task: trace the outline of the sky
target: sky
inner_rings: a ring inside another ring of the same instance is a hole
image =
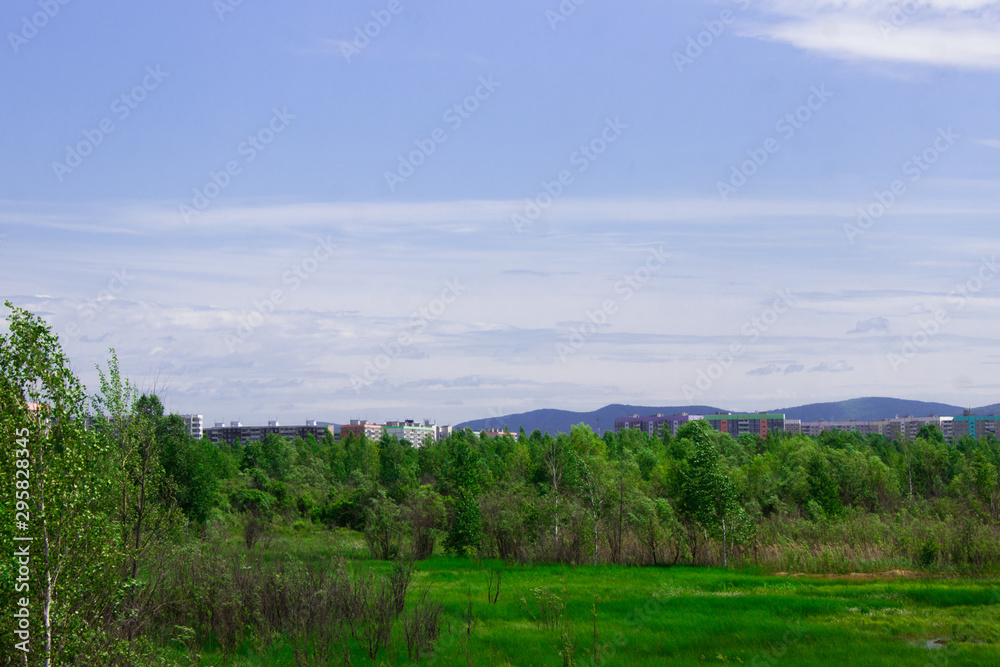
[[[756,411],[865,396],[885,396],[977,406],[1000,402],[1000,244],[996,224],[1000,206],[1000,3],[975,0],[694,0],[312,1],[205,0],[163,3],[9,0],[0,7],[0,296],[45,318],[91,390],[113,347],[124,373],[142,390],[159,392],[168,410],[247,424],[428,418],[442,424],[545,408],[588,411],[610,403],[713,406]]]

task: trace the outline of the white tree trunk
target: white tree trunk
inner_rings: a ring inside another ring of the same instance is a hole
[[[724,518],[722,519],[723,535],[723,560],[724,568],[727,567],[727,542],[726,523]]]

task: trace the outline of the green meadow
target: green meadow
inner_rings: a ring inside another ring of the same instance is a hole
[[[436,556],[415,564],[406,607],[423,595],[443,605],[441,632],[430,655],[413,662],[428,665],[607,665],[718,664],[777,665],[1000,665],[1000,578],[945,577],[913,572],[817,576],[687,567],[519,565]],[[309,559],[319,564],[343,549],[345,533],[334,543],[326,532],[275,539],[260,547],[255,557],[268,561]],[[279,639],[265,646],[249,641],[227,657],[210,650],[196,654],[198,664],[258,666],[296,663],[292,648]],[[402,629],[398,623],[387,646],[372,661],[360,641],[351,641],[351,665],[409,664]],[[384,574],[391,564],[367,560],[358,539],[349,559]],[[235,540],[228,544],[236,556],[239,546]]]

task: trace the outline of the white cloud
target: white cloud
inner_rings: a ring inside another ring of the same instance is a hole
[[[780,17],[776,22],[749,27],[743,31],[746,35],[787,43],[802,49],[845,59],[904,63],[972,69],[1000,69],[1000,2],[979,0],[914,0],[905,3],[883,0],[772,0],[763,4],[762,12]]]
[[[1000,140],[985,139],[978,142],[983,145],[988,147],[1000,149]]]

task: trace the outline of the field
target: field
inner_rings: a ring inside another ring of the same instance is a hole
[[[993,578],[949,578],[913,572],[856,575],[812,576],[700,568],[522,566],[437,556],[416,564],[407,607],[424,592],[444,605],[442,633],[433,655],[418,664],[439,665],[587,665],[597,663],[611,665],[714,664],[781,665],[1000,665],[1000,580]],[[344,536],[332,541],[329,532],[278,538],[257,547],[265,559],[326,559],[345,546]],[[202,655],[203,664],[265,665],[294,663],[290,648],[277,643],[266,648],[245,646],[226,661],[211,652]],[[388,653],[383,649],[374,664],[407,664],[407,655],[398,624]],[[352,665],[373,664],[362,646],[352,649]],[[390,564],[368,562],[370,566],[387,573]],[[494,604],[489,598],[499,579],[499,594]],[[364,557],[359,543],[353,555]]]

